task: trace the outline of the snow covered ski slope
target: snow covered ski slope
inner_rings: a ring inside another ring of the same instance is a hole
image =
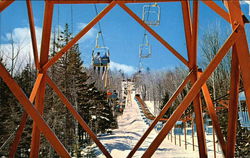
[[[106,148],[111,154],[115,158],[125,158],[129,153],[146,130],[148,126],[144,121],[141,115],[139,108],[137,104],[133,98],[135,94],[134,91],[131,96],[132,98],[132,105],[126,105],[123,115],[118,118],[119,129],[113,130],[113,134],[109,135],[101,136],[99,138]],[[196,151],[188,150],[184,150],[183,148],[173,144],[166,138],[152,157],[159,158],[167,158],[165,157],[185,158],[189,157],[190,158],[199,157],[197,149]],[[157,135],[157,133],[154,129],[138,150],[133,157],[137,158],[141,157],[147,148]],[[105,157],[100,151],[96,152],[97,157]]]

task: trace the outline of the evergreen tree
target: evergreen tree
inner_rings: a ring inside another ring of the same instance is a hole
[[[0,146],[2,147],[3,145],[6,141],[10,135],[10,131],[9,126],[11,118],[9,117],[11,112],[10,108],[9,107],[9,101],[10,93],[11,93],[7,86],[2,79],[1,77],[0,80],[0,115],[0,120],[1,118],[0,125]],[[0,152],[0,156],[7,156],[8,153],[3,150],[8,149],[6,148],[2,148]],[[2,60],[0,57],[0,61],[3,65],[5,63],[2,63]]]
[[[168,101],[169,99],[169,93],[167,92],[165,92],[164,98],[162,100],[162,106],[161,104],[160,109],[164,109],[163,108]],[[163,117],[165,118],[169,118],[173,112],[173,110],[174,110],[172,106],[170,107],[169,108]]]
[[[95,86],[95,82],[91,82],[82,61],[78,44],[75,44],[68,52],[61,57],[56,64],[52,66],[48,73],[53,80],[86,122],[93,131],[97,133],[101,131],[104,132],[106,128],[110,128],[110,124],[109,121],[113,121],[113,117],[111,109],[108,105],[106,98],[106,95],[98,90]],[[46,99],[47,109],[45,113],[47,121],[62,142],[65,146],[72,154],[76,153],[75,157],[80,155],[79,148],[91,144],[90,139],[80,125],[79,125],[53,91],[49,88],[47,92]],[[68,25],[66,23],[64,31],[60,35],[56,42],[54,39],[54,46],[52,50],[52,56],[56,54],[56,50],[59,50],[65,46],[72,38],[69,29]],[[43,153],[47,152],[49,150],[50,157],[55,157],[54,150],[48,147],[48,145],[44,144]]]
[[[111,107],[108,103],[106,93],[98,90],[95,86],[95,82],[89,80],[90,76],[87,74],[87,70],[83,67],[83,62],[80,56],[80,52],[78,44],[75,44],[71,49],[58,60],[47,72],[50,77],[64,94],[90,127],[96,134],[103,132],[111,126],[115,119],[113,117]],[[80,148],[91,144],[90,138],[82,128],[76,121],[66,107],[52,89],[47,85],[46,90],[44,112],[43,117],[51,128],[62,142],[72,156],[80,157]],[[2,146],[6,140],[15,134],[16,129],[20,123],[21,114],[23,113],[23,110],[6,85],[0,77],[0,119],[2,120],[0,123],[0,145]],[[36,71],[29,63],[21,72],[20,74],[15,74],[15,78],[18,83],[23,89],[24,93],[29,96],[32,90],[35,81]],[[21,144],[18,146],[17,157],[29,157],[29,153],[32,128],[32,120],[29,119],[21,140]],[[64,31],[60,33],[57,41],[54,36],[53,48],[51,50],[51,56],[53,57],[57,51],[64,47],[72,38],[68,25],[66,23]],[[44,137],[45,136],[41,135],[40,156],[45,157],[59,157],[54,150]],[[8,150],[11,140],[4,148],[4,150],[0,151],[0,156],[8,156]],[[2,64],[2,58],[0,61]]]
[[[16,78],[16,80],[21,87],[25,94],[29,97],[30,95],[35,81],[36,71],[30,64],[27,64],[20,74]],[[20,157],[29,157],[29,152],[31,139],[32,127],[32,121],[28,116],[28,120],[25,127],[20,144],[18,147],[18,154],[22,156]],[[23,109],[21,107],[20,112],[20,114],[22,114],[23,113]],[[21,120],[19,120],[19,122],[18,123],[19,125]],[[21,115],[19,117],[19,119],[21,118]]]

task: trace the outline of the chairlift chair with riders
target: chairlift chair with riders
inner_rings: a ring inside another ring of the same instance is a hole
[[[109,56],[110,56],[109,49],[108,47],[98,47],[100,48],[95,47],[92,51],[92,65],[98,67],[104,67],[109,65],[110,61]]]
[[[109,56],[110,56],[109,48],[104,45],[104,41],[103,39],[102,32],[100,31],[97,33],[95,46],[92,51],[92,63],[95,73],[96,67],[99,75],[101,71],[101,66],[102,68],[102,77],[101,77],[104,82],[104,88],[107,88],[109,83],[108,78],[109,66],[110,60]],[[103,44],[101,45],[99,44],[99,40],[101,36],[102,38]]]
[[[147,25],[152,26],[158,26],[160,23],[160,6],[156,3],[153,4],[145,5],[144,4],[143,9],[142,19]]]
[[[149,43],[147,34],[144,34],[144,43],[139,45],[139,57],[142,58],[149,58],[151,56],[152,52],[151,45]]]
[[[101,31],[99,32],[98,33],[96,37],[96,44],[92,51],[92,65],[96,67],[105,67],[109,66],[110,61],[109,57],[110,55],[109,48],[104,46],[100,46],[98,41],[101,35]]]

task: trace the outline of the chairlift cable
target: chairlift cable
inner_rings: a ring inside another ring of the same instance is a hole
[[[104,48],[105,46],[104,37],[103,37],[101,25],[100,20],[98,23],[99,30],[99,34],[100,33],[103,44]],[[98,11],[96,4],[94,4],[94,8],[95,10],[96,16],[99,14]]]
[[[74,32],[73,21],[73,5],[72,3],[70,7],[71,11],[71,30],[72,36]]]
[[[57,17],[58,27],[57,25],[58,29],[57,32],[58,30],[58,36],[57,39],[58,37],[57,41],[58,40],[57,42],[59,42],[60,30],[60,15],[59,17],[60,13],[60,5],[59,4],[57,10],[58,16]]]
[[[142,71],[142,58],[139,54],[139,66],[138,64],[139,68],[139,72]],[[147,34],[147,30],[145,29],[144,29],[143,39],[142,40],[142,44],[146,43],[145,42],[145,40],[147,40],[146,38]],[[146,21],[148,21],[149,17],[149,14],[147,14],[147,16],[145,20]],[[149,11],[150,13],[151,5],[149,5],[148,9],[148,13]],[[146,41],[147,42],[149,41]]]
[[[145,37],[147,34],[147,30],[145,28],[144,31],[142,43],[146,42],[145,41]],[[148,14],[145,21],[148,21],[149,17],[149,14]],[[148,12],[150,12],[151,6],[151,4],[148,8]]]

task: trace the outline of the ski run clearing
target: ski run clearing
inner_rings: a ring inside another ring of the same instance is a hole
[[[132,92],[132,104],[127,104],[123,113],[123,115],[119,116],[118,119],[119,128],[114,130],[112,134],[108,135],[100,135],[99,137],[100,141],[104,144],[105,148],[110,152],[112,157],[117,158],[125,158],[141,137],[149,126],[150,125],[146,124],[142,117],[142,114],[136,101],[134,100],[135,92]],[[185,136],[181,135],[182,139],[181,142],[181,146],[179,146],[179,136],[176,136],[176,144],[175,146],[174,135],[172,138],[172,143],[170,137],[171,136],[167,136],[152,157],[159,158],[192,158],[199,157],[198,149],[197,144],[197,139],[195,136],[195,152],[193,149],[191,135],[187,135],[187,150],[185,150],[184,141],[184,137]],[[158,132],[154,129],[147,138],[141,146],[136,152],[133,157],[138,158],[142,156],[156,136],[157,136]],[[208,157],[214,157],[213,145],[212,140],[212,135],[207,135]],[[96,156],[100,158],[106,157],[102,153],[98,148],[99,147],[94,147]],[[216,157],[222,157],[221,152],[218,152],[218,145],[216,145],[216,151],[217,149]]]

